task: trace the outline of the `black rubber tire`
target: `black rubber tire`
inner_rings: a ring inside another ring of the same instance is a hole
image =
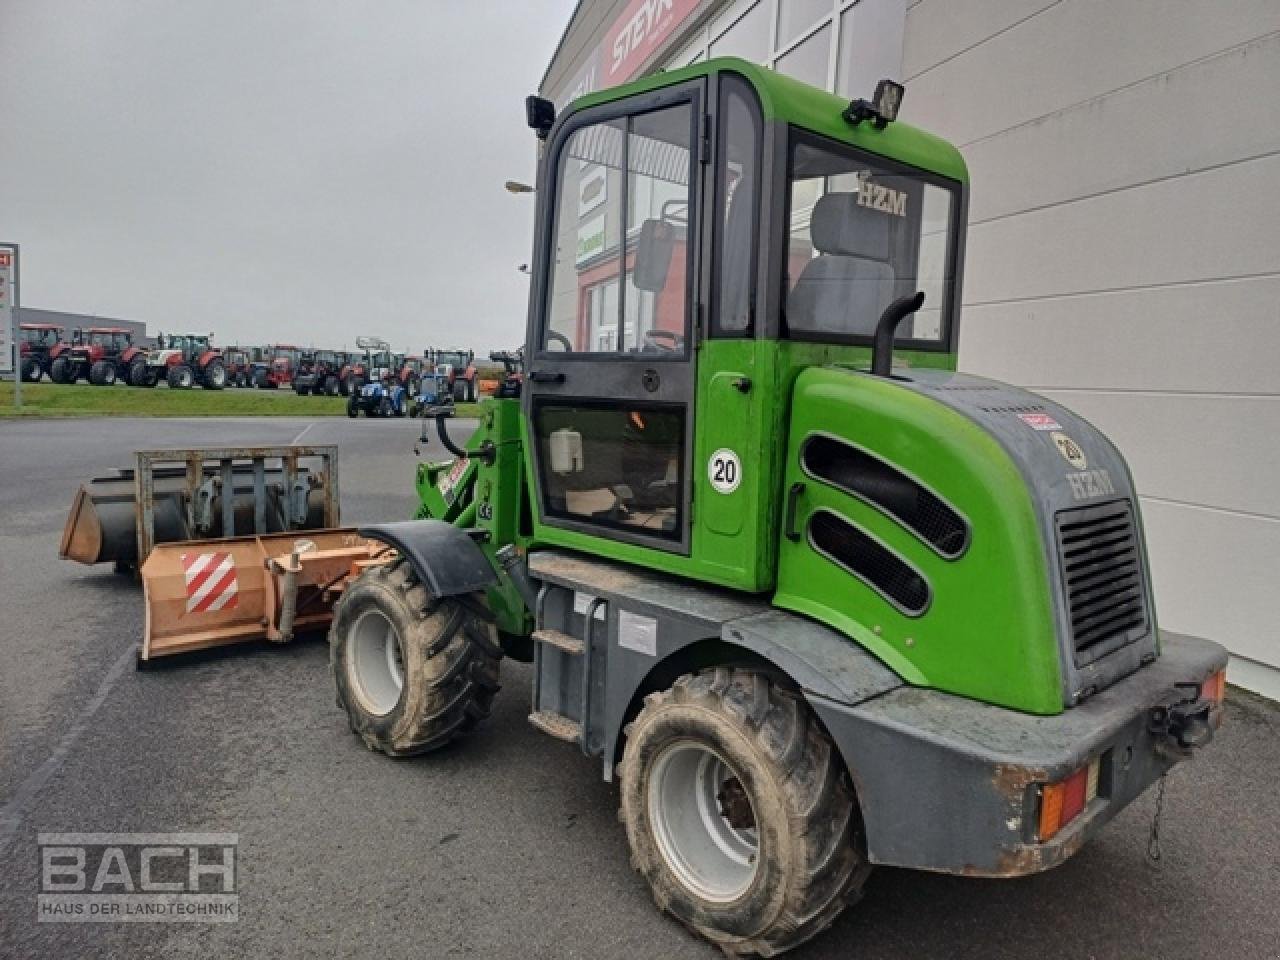
[[[476,384],[474,380],[467,380],[467,402],[472,402],[473,404],[476,400]]]
[[[722,666],[679,678],[670,690],[649,695],[634,722],[626,726],[627,742],[618,772],[621,783],[621,818],[625,824],[634,867],[648,882],[658,906],[729,954],[769,956],[797,946],[827,928],[844,908],[856,900],[870,871],[856,799],[838,752],[801,697],[758,672]],[[692,740],[712,748],[737,776],[750,801],[759,837],[759,860],[756,874],[744,894],[729,902],[710,901],[679,879],[660,851],[650,819],[648,801],[650,777],[657,759],[667,747]]]
[[[88,378],[89,383],[96,386],[106,386],[113,385],[115,381],[115,374],[114,365],[108,361],[101,360],[93,363],[90,368]]]
[[[65,357],[57,357],[52,363],[50,370],[50,378],[54,383],[63,384],[68,384],[74,382],[74,378],[71,375],[71,366],[69,360]]]
[[[352,377],[350,376],[339,380],[339,391],[342,396],[347,397],[352,393]]]
[[[195,379],[194,373],[190,367],[184,364],[178,364],[168,369],[166,376],[168,386],[172,389],[190,389],[194,385]]]
[[[392,411],[392,407],[390,399],[385,393],[378,401],[377,410],[377,416],[380,418],[386,418],[391,416]]]
[[[325,378],[323,390],[326,395],[331,397],[339,395],[340,391],[340,384],[338,378],[334,375],[330,375]]]
[[[252,376],[252,384],[254,388],[261,389],[274,389],[275,385],[270,383],[268,372],[262,369],[257,369]]]
[[[465,381],[461,380],[456,380],[453,386],[452,391],[453,398],[455,402],[465,402],[466,395],[465,386]]]
[[[357,418],[359,414],[359,407],[357,398],[353,395],[348,398],[347,407],[347,414],[349,418]]]
[[[222,361],[215,359],[207,363],[202,373],[201,380],[203,388],[207,390],[223,390],[227,384],[227,371]]]
[[[42,371],[39,361],[31,357],[25,357],[21,360],[20,373],[22,381],[27,382],[35,382],[40,379]]]
[[[390,565],[369,568],[346,588],[337,606],[329,635],[331,671],[334,679],[338,706],[347,712],[350,726],[370,749],[395,757],[411,756],[440,748],[489,716],[493,699],[500,688],[499,673],[502,653],[495,628],[476,613],[472,606],[484,602],[481,594],[471,595],[464,604],[459,598],[444,598],[433,602],[424,585],[416,582],[409,563],[399,560]],[[360,615],[373,606],[393,624],[401,645],[404,680],[397,705],[384,715],[367,711],[351,676],[349,640]]]
[[[158,378],[153,368],[149,367],[143,359],[134,362],[130,370],[129,383],[135,387],[151,388],[156,386]]]

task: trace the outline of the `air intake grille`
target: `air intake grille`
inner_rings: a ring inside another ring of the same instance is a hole
[[[814,512],[809,524],[810,541],[815,549],[869,585],[909,616],[919,616],[928,608],[931,593],[928,583],[920,573],[880,543],[839,515],[826,510]]]
[[[1059,557],[1068,607],[1073,651],[1076,665],[1084,666],[1138,639],[1147,632],[1147,620],[1143,572],[1130,501],[1122,500],[1098,506],[1061,512],[1056,517]]]
[[[815,434],[806,440],[801,457],[803,465],[811,475],[877,507],[894,518],[948,559],[959,557],[967,547],[969,539],[968,525],[958,513],[928,489],[887,463],[851,445],[831,437]]]

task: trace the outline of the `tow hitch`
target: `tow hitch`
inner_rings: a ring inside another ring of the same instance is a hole
[[[1151,708],[1148,715],[1148,729],[1157,739],[1157,749],[1177,757],[1186,757],[1195,749],[1211,742],[1218,719],[1216,701],[1202,697],[1202,684],[1194,683],[1177,684],[1170,701]]]

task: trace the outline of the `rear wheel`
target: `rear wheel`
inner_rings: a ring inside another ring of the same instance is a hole
[[[356,396],[352,395],[348,398],[347,407],[347,415],[351,418],[357,418],[359,414],[359,404]]]
[[[499,662],[502,655],[495,629],[472,610],[481,597],[433,599],[415,578],[409,563],[401,561],[367,570],[342,594],[330,632],[331,664],[339,706],[346,710],[351,728],[371,749],[396,757],[423,753],[440,747],[486,718],[499,685]]]
[[[148,365],[145,359],[138,359],[130,366],[128,381],[133,387],[150,387],[155,385],[156,379],[154,372]]]
[[[22,358],[20,372],[23,382],[35,382],[39,380],[42,372],[40,364],[38,360],[30,357]]]
[[[116,379],[116,372],[114,363],[103,360],[93,362],[89,372],[88,379],[91,384],[101,386],[109,386],[114,384]]]
[[[324,385],[324,393],[330,397],[339,395],[340,389],[339,379],[335,375],[330,375],[325,378]]]
[[[71,383],[74,379],[71,373],[71,366],[69,360],[64,357],[58,357],[52,363],[50,370],[50,378],[54,383],[65,384]]]
[[[195,379],[192,369],[183,363],[169,368],[167,375],[167,383],[171,389],[192,389]]]
[[[729,953],[770,955],[794,947],[823,931],[858,896],[870,869],[864,852],[860,818],[851,786],[835,747],[799,697],[757,672],[720,667],[680,678],[670,690],[650,695],[628,732],[620,769],[622,808],[634,865],[649,883],[657,905]]]

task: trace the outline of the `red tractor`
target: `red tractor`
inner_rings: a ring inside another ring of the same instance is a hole
[[[446,373],[455,402],[474,402],[477,397],[477,371],[474,361],[474,352],[470,350],[446,350],[427,348],[426,357],[432,372]]]
[[[223,361],[227,375],[227,386],[244,388],[250,384],[253,370],[252,352],[254,348],[238,346],[233,346],[223,349]]]
[[[83,378],[95,386],[112,386],[120,379],[126,379],[132,364],[145,355],[145,350],[133,344],[131,330],[112,327],[91,327],[78,331],[69,347],[51,361],[50,377],[55,383],[72,384]]]
[[[340,391],[340,375],[348,361],[345,355],[337,351],[321,350],[302,351],[293,385],[295,392],[300,395],[307,394],[336,396]]]
[[[339,388],[342,396],[348,396],[359,393],[361,387],[376,375],[378,368],[388,366],[391,357],[389,344],[379,337],[356,337],[356,343],[361,353],[348,354],[346,360],[339,373]]]
[[[402,358],[397,356],[399,363],[398,379],[401,385],[405,387],[411,397],[418,395],[418,390],[422,376],[428,367],[424,357],[412,356],[406,356]]]
[[[274,389],[291,386],[298,367],[301,354],[300,348],[290,345],[276,345],[266,349],[263,354],[269,358],[255,364],[252,376],[252,386],[262,389]]]
[[[56,356],[67,349],[67,345],[61,342],[61,334],[64,328],[53,324],[29,323],[21,323],[19,329],[20,375],[24,382],[37,382],[50,371],[52,363]]]
[[[129,384],[141,387],[154,387],[163,376],[171,389],[187,389],[199,385],[211,390],[221,390],[227,385],[227,371],[221,351],[211,346],[211,335],[185,334],[169,335],[161,334],[157,339],[159,347],[136,358],[130,367]]]

